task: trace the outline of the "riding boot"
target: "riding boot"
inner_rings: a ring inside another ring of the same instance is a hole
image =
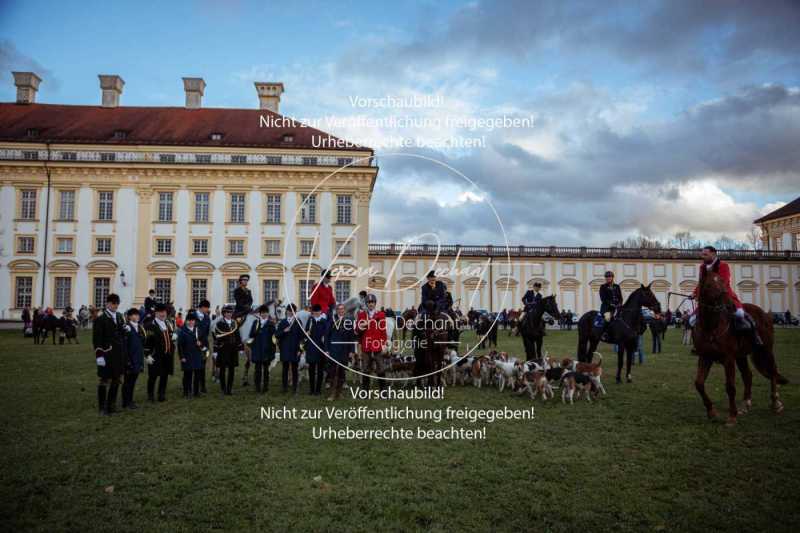
[[[103,384],[99,384],[97,388],[98,409],[101,414],[105,414],[106,403],[107,393],[107,387]]]
[[[107,414],[111,414],[116,412],[116,402],[119,385],[118,383],[112,383],[109,388],[106,404],[106,410]]]
[[[760,336],[756,325],[751,315],[745,313],[745,320],[748,322],[751,333],[751,337],[753,344],[755,348],[759,348],[764,345],[763,341]]]

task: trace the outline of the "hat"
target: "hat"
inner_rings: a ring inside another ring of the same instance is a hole
[[[377,300],[374,294],[369,294],[366,298],[366,302],[369,303],[376,303],[377,301]]]
[[[436,276],[436,274],[434,270],[430,270],[427,275],[426,277],[429,278],[435,278]]]
[[[541,288],[542,286],[541,282],[537,282],[539,281],[535,282],[534,281],[533,287],[536,287]]]
[[[198,317],[197,313],[193,310],[189,310],[185,318],[186,321],[193,320],[197,321]]]
[[[222,312],[223,314],[228,312],[233,313],[234,311],[234,307],[231,305],[225,305],[224,307],[223,305]]]
[[[614,273],[613,272],[609,270],[610,271],[606,271],[604,277],[614,277]]]
[[[250,277],[249,274],[241,274],[238,279],[239,281],[246,280],[250,281]]]
[[[322,278],[331,278],[332,276],[330,270],[326,269],[322,274]]]
[[[126,313],[126,316],[129,317],[135,314],[137,315],[141,314],[140,313],[139,309],[138,309],[134,307],[128,309]]]
[[[311,310],[313,312],[321,312],[322,310],[322,306],[319,304],[313,304]]]
[[[286,307],[286,311],[296,312],[297,308],[295,304],[291,303],[289,303]]]
[[[165,304],[161,303],[158,303],[154,306],[154,310],[156,313],[161,312],[165,312],[167,311],[167,307]]]
[[[198,305],[198,308],[209,307],[210,309],[211,305],[210,302],[206,299],[202,300],[201,300]]]
[[[263,305],[263,304],[258,307],[257,311],[259,314],[262,313],[267,313],[269,312],[269,308],[267,305]]]
[[[118,295],[114,293],[111,293],[107,295],[106,300],[107,303],[118,304],[120,303],[120,299]]]

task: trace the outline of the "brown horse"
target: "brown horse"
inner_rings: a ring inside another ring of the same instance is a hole
[[[779,399],[777,385],[789,383],[778,371],[773,351],[774,333],[771,317],[756,305],[744,304],[745,311],[752,317],[763,345],[755,347],[749,336],[738,334],[734,331],[734,301],[728,293],[725,281],[717,273],[709,272],[701,283],[699,291],[697,319],[692,335],[695,348],[698,355],[698,364],[695,386],[702,399],[711,420],[718,415],[705,389],[705,383],[714,362],[720,363],[725,367],[726,388],[729,404],[728,425],[736,424],[737,414],[744,414],[752,405],[752,373],[746,356],[751,355],[755,368],[770,381],[771,389],[772,408],[776,414],[782,412],[784,405]],[[744,406],[738,410],[736,404],[735,375],[737,366],[741,374],[744,384]]]

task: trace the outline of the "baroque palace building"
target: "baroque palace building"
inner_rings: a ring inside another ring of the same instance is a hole
[[[522,294],[538,280],[546,293],[557,294],[559,307],[581,313],[599,306],[597,291],[606,270],[613,270],[626,295],[642,283],[650,283],[666,308],[669,292],[688,293],[695,287],[699,259],[697,251],[570,247],[489,246],[369,244],[369,202],[378,172],[372,149],[355,146],[279,115],[282,83],[255,83],[260,107],[251,109],[202,108],[205,83],[201,78],[183,78],[186,100],[184,107],[127,107],[120,104],[124,83],[118,75],[100,75],[101,105],[56,105],[35,103],[40,78],[31,72],[16,72],[17,102],[0,104],[0,319],[17,317],[25,305],[60,308],[101,304],[108,292],[118,292],[125,303],[141,303],[151,288],[159,298],[185,310],[206,297],[215,305],[231,301],[239,274],[249,273],[256,303],[276,298],[305,303],[309,286],[325,267],[334,267],[336,300],[342,300],[369,286],[383,306],[401,310],[418,304],[420,285],[429,269],[437,269],[462,310],[520,308]],[[759,220],[766,250],[721,251],[721,255],[733,265],[734,287],[743,299],[769,310],[800,312],[800,203],[800,198]],[[672,296],[668,306],[674,310],[681,300]]]

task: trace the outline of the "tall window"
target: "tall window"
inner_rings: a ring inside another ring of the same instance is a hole
[[[71,297],[72,279],[68,277],[55,277],[55,308],[59,309],[63,309],[71,305]]]
[[[314,240],[309,239],[305,239],[300,241],[300,256],[306,257],[311,256],[314,249]]]
[[[316,223],[316,194],[301,194],[300,222],[308,224],[312,223]]]
[[[266,197],[266,223],[280,223],[281,219],[281,194],[268,194]]]
[[[61,254],[73,254],[73,239],[70,237],[60,237],[56,239],[56,253]]]
[[[337,224],[352,224],[352,195],[337,195]]]
[[[279,284],[278,280],[265,279],[267,280],[263,280],[263,301],[268,302],[279,299]]]
[[[308,306],[309,302],[310,292],[313,287],[313,281],[304,279],[298,280],[299,286],[299,307],[304,308]]]
[[[17,254],[29,254],[34,253],[35,240],[34,237],[26,236],[18,237],[17,248]]]
[[[157,278],[154,282],[154,289],[156,298],[159,302],[163,303],[167,303],[171,302],[171,280],[168,278]]]
[[[230,198],[230,222],[235,223],[245,223],[245,193],[231,193]]]
[[[106,303],[106,299],[110,292],[110,278],[106,277],[98,277],[94,279],[93,295],[94,297],[94,306],[97,308],[103,308]]]
[[[29,276],[20,276],[16,278],[15,289],[15,299],[17,308],[21,308],[32,305],[33,278]]]
[[[101,220],[108,221],[113,220],[113,191],[98,191],[98,219]]]
[[[107,255],[112,253],[112,242],[111,238],[102,237],[104,238],[96,238],[96,246],[95,255]]]
[[[280,239],[265,239],[264,244],[264,256],[275,256],[280,255],[281,251],[280,246]]]
[[[336,240],[336,246],[337,250],[336,252],[339,257],[352,257],[352,240],[342,240]]]
[[[173,219],[173,192],[159,192],[158,219],[159,222],[171,222]]]
[[[193,255],[208,255],[208,239],[203,238],[201,239],[193,239],[193,247],[192,251]]]
[[[193,308],[197,308],[202,300],[207,299],[207,283],[208,283],[206,279],[191,279],[191,305]]]
[[[244,246],[244,239],[230,239],[229,242],[229,255],[234,256],[241,256],[245,255]]]
[[[36,220],[36,210],[37,190],[30,190],[26,189],[21,191],[20,218],[24,220]]]
[[[60,191],[59,212],[59,220],[74,220],[75,210],[75,190],[64,190]]]
[[[195,207],[194,222],[209,222],[210,202],[210,197],[208,192],[197,192],[195,195]]]
[[[156,255],[172,255],[172,240],[169,238],[160,238],[156,240]]]
[[[350,298],[351,294],[351,282],[348,280],[336,280],[334,290],[335,294],[335,298],[337,302],[343,302]]]
[[[227,298],[226,303],[235,303],[234,292],[238,285],[238,279],[227,279]]]

